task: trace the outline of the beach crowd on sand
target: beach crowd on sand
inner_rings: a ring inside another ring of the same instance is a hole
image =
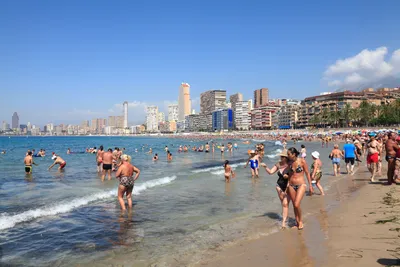
[[[239,148],[238,140],[245,145],[254,145],[254,149],[241,152],[247,154],[248,158],[243,168],[250,166],[251,176],[255,179],[259,178],[260,166],[270,175],[277,174],[276,190],[282,206],[282,227],[287,228],[289,204],[292,203],[296,221],[296,227],[300,230],[304,228],[302,216],[301,202],[307,192],[309,196],[314,195],[314,187],[322,197],[325,193],[320,181],[323,175],[322,166],[328,159],[322,160],[318,151],[307,152],[307,142],[321,142],[321,148],[332,149],[329,155],[329,160],[332,165],[332,170],[334,177],[344,174],[353,175],[355,166],[366,161],[367,167],[371,175],[370,179],[371,183],[377,183],[376,176],[382,176],[382,166],[385,160],[387,164],[387,185],[395,184],[400,185],[400,130],[364,130],[354,130],[318,133],[311,133],[307,131],[287,132],[270,132],[262,134],[227,134],[218,136],[222,141],[217,142],[215,136],[210,140],[210,135],[198,134],[178,136],[170,136],[182,139],[183,144],[188,140],[203,144],[198,146],[180,145],[178,149],[178,154],[191,152],[220,153],[222,161],[225,153],[231,154]],[[132,208],[132,192],[135,182],[139,178],[140,170],[131,163],[131,156],[124,153],[125,149],[118,148],[105,150],[102,145],[98,148],[89,148],[82,152],[75,152],[68,149],[66,154],[81,153],[88,153],[96,155],[97,170],[103,182],[108,175],[108,180],[111,180],[113,170],[119,182],[118,191],[118,200],[123,211],[127,209],[123,198],[125,194],[128,202],[128,208]],[[268,166],[263,160],[265,156],[264,142],[268,140],[284,147],[279,154],[280,160],[272,166]],[[45,157],[45,150],[41,149],[38,153],[28,150],[24,160],[26,174],[31,175],[35,157]],[[54,165],[59,165],[58,171],[64,171],[67,163],[60,155],[52,152],[53,165],[49,166],[49,171]],[[235,171],[226,159],[223,164],[225,180],[228,184],[235,175]],[[151,145],[143,145],[141,151],[153,156],[153,161],[159,161],[159,154],[154,154]],[[174,159],[167,144],[164,149],[166,154],[166,159],[169,163]],[[312,160],[312,164],[308,166],[306,159],[310,153]],[[343,160],[346,171],[342,174]],[[136,153],[140,152],[135,148]],[[293,146],[288,145],[293,142]]]

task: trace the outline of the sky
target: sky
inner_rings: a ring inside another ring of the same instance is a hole
[[[400,0],[372,1],[368,0],[284,1],[215,1],[165,1],[161,0],[135,1],[108,1],[98,0],[74,1],[22,1],[0,1],[0,121],[6,120],[10,123],[13,112],[18,111],[21,123],[44,124],[49,122],[78,124],[82,121],[114,115],[122,115],[122,101],[129,101],[129,123],[134,124],[144,122],[146,105],[158,105],[161,111],[165,111],[168,104],[177,102],[179,86],[183,81],[191,84],[191,96],[194,108],[199,112],[199,97],[202,92],[213,89],[226,89],[228,95],[241,92],[246,99],[251,99],[255,89],[266,87],[270,89],[270,98],[294,98],[301,99],[324,92],[345,89],[359,89],[364,86],[384,84],[388,80],[399,77],[400,71]]]

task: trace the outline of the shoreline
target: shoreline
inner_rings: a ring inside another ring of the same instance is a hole
[[[227,244],[217,250],[210,249],[203,253],[201,259],[191,262],[190,266],[224,267],[245,266],[297,266],[301,267],[306,266],[396,266],[400,265],[400,204],[400,187],[381,184],[369,184],[368,173],[363,165],[354,176],[345,176],[337,182],[324,198],[305,197],[302,211],[308,214],[304,216],[305,226],[304,230],[288,229],[257,238],[242,240],[232,244]],[[292,206],[288,216],[293,217]],[[329,206],[323,204],[333,200]],[[312,209],[316,212],[307,212]],[[386,179],[379,179],[383,182]]]

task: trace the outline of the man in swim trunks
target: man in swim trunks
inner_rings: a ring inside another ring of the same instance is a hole
[[[209,153],[209,151],[210,147],[208,143],[206,143],[205,148],[205,153]]]
[[[61,171],[66,165],[66,161],[64,160],[59,156],[55,154],[54,154],[52,158],[54,161],[54,163],[47,169],[49,170],[54,166],[57,164],[59,164],[60,165],[58,169],[59,170]]]
[[[26,174],[32,174],[32,164],[37,165],[33,160],[32,153],[33,152],[29,151],[27,156],[25,157],[24,162],[25,166],[25,170]]]
[[[111,173],[112,169],[113,157],[112,149],[110,147],[107,152],[102,153],[102,158],[101,158],[103,166],[102,175],[101,180],[104,181],[107,172],[108,176],[108,180],[111,180]]]
[[[400,149],[398,144],[396,142],[396,133],[392,132],[391,131],[388,135],[388,139],[385,144],[386,154],[386,160],[388,163],[388,169],[387,173],[388,179],[388,184],[391,185],[394,181],[394,176],[395,166],[396,160],[395,162],[396,156],[396,152]]]
[[[367,158],[367,164],[368,168],[371,173],[371,182],[375,182],[374,177],[375,179],[375,175],[378,169],[379,155],[379,150],[378,145],[379,145],[376,139],[375,140],[375,135],[371,134],[370,137],[370,141],[367,145],[368,149],[367,150],[368,155]]]
[[[343,151],[340,151],[339,147],[336,143],[334,146],[334,148],[331,152],[330,156],[329,156],[332,160],[334,175],[335,176],[341,175],[340,174],[340,162],[341,160],[344,156],[342,152]]]

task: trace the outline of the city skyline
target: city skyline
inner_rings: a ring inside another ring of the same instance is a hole
[[[298,99],[337,89],[362,89],[366,87],[398,86],[400,71],[400,42],[394,33],[398,31],[399,19],[396,12],[400,6],[398,1],[377,2],[356,0],[339,5],[335,2],[306,4],[294,1],[289,6],[282,3],[234,3],[225,1],[182,4],[174,1],[169,3],[160,2],[156,11],[149,3],[126,2],[119,5],[95,1],[55,3],[49,2],[11,2],[2,6],[0,20],[3,26],[0,32],[6,41],[1,43],[0,90],[8,95],[0,99],[0,121],[6,120],[10,123],[10,114],[17,111],[23,124],[29,121],[41,125],[49,122],[78,124],[85,119],[122,115],[122,101],[129,101],[129,124],[143,122],[147,105],[155,105],[166,114],[168,104],[178,101],[177,84],[186,81],[190,83],[192,106],[199,113],[199,97],[202,92],[221,89],[230,92],[242,92],[244,99],[251,99],[255,88],[269,87],[271,98],[285,98],[289,96]],[[364,20],[364,14],[374,14],[373,19]]]

